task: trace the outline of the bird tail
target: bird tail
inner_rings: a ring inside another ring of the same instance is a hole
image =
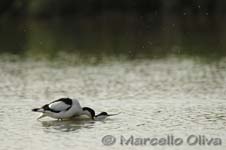
[[[31,110],[34,112],[44,112],[44,109],[42,108],[35,108]]]

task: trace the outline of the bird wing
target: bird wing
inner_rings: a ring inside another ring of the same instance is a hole
[[[57,111],[61,112],[59,111],[65,111],[69,109],[72,105],[68,104],[64,103],[66,102],[60,101],[57,101],[53,102],[48,105],[51,110]]]
[[[71,100],[73,101],[73,107],[72,105],[73,109],[72,107],[74,115],[74,116],[81,115],[82,111],[82,108],[78,100],[76,99]]]

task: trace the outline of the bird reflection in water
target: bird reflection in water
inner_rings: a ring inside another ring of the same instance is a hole
[[[60,121],[56,120],[40,121],[42,125],[45,129],[52,129],[65,132],[75,131],[83,128],[89,129],[94,127],[95,121],[86,119],[77,119],[75,120],[68,120]]]

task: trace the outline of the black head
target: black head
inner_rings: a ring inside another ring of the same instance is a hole
[[[108,113],[106,112],[102,112],[100,113],[94,117],[103,116],[108,116]]]
[[[90,114],[92,119],[94,120],[95,115],[95,111],[92,109],[88,107],[83,107],[83,111],[88,111]]]

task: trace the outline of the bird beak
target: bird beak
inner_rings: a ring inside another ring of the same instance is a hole
[[[119,113],[115,114],[109,114],[106,116],[113,116],[121,114]]]

